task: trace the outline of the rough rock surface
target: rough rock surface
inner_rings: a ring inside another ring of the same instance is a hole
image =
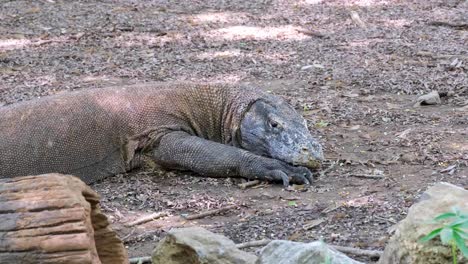
[[[207,263],[232,264],[252,264],[256,262],[257,256],[240,250],[235,246],[234,242],[221,235],[215,234],[199,227],[172,229],[168,234],[156,247],[151,258],[153,263],[176,264]]]
[[[318,264],[327,263],[325,259],[329,259],[331,264],[357,264],[361,263],[350,258],[334,249],[319,241],[308,243],[302,243],[283,240],[276,240],[271,242],[264,248],[262,250],[258,260],[257,260],[256,264],[272,264],[276,263],[287,264]]]
[[[422,196],[421,201],[412,206],[409,210],[408,216],[398,224],[395,235],[391,239],[378,263],[383,264],[435,264],[452,263],[451,251],[448,246],[443,246],[438,239],[434,239],[426,243],[417,242],[420,238],[429,233],[434,229],[441,226],[438,224],[431,224],[431,220],[438,215],[450,211],[452,207],[457,206],[463,211],[468,211],[468,191],[454,185],[447,183],[439,183],[428,189]],[[468,263],[467,258],[458,262],[460,263]]]
[[[432,105],[441,104],[441,101],[439,93],[437,91],[433,91],[429,93],[421,96],[417,98],[416,103],[413,105],[416,107],[423,105]]]
[[[30,176],[6,179],[0,179],[0,263],[25,263],[74,263],[111,264],[128,263],[128,256],[122,242],[111,228],[106,216],[100,211],[98,194],[76,177],[68,175],[54,174]]]

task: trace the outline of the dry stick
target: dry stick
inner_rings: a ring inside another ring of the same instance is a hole
[[[460,24],[453,23],[441,21],[432,21],[427,24],[434,26],[450,27],[461,30],[462,29],[468,29],[468,24],[464,23],[460,23]]]
[[[311,30],[301,29],[297,29],[297,32],[301,33],[305,35],[321,38],[329,38],[328,36],[319,32]]]
[[[122,238],[121,240],[125,243],[128,238],[132,235],[133,235],[134,231],[135,233],[136,228],[133,228],[130,233],[123,237]]]
[[[187,220],[192,220],[202,218],[220,213],[221,212],[236,208],[238,206],[236,205],[230,205],[228,206],[212,210],[207,211],[202,213],[191,215],[184,217]]]
[[[339,204],[334,204],[328,207],[321,211],[321,214],[327,214],[343,206],[343,203],[337,203]]]
[[[451,59],[458,58],[464,60],[468,60],[468,56],[459,55],[451,54],[435,54],[431,52],[425,51],[420,51],[416,53],[417,56],[424,57],[429,57],[433,59]]]
[[[397,221],[390,219],[389,219],[375,215],[374,216],[375,218],[385,221],[389,222],[393,224],[397,224]]]
[[[150,215],[139,218],[136,220],[125,225],[130,227],[131,226],[142,224],[162,217],[167,216],[167,212],[158,212]]]
[[[375,250],[366,250],[357,248],[340,246],[336,246],[332,245],[333,248],[343,253],[357,255],[362,256],[366,256],[376,258],[380,258],[380,257],[383,253],[383,251]]]
[[[381,175],[376,175],[360,174],[350,174],[349,176],[361,178],[378,179],[382,179],[385,177]]]
[[[334,169],[334,168],[338,162],[336,161],[337,162],[332,162],[330,166],[324,170],[319,173],[319,177],[322,178],[329,172]]]
[[[266,239],[262,239],[264,240],[260,240],[250,241],[242,243],[236,244],[236,247],[239,249],[251,247],[257,247],[264,246],[271,242],[273,240]]]
[[[319,225],[325,221],[325,219],[323,218],[318,218],[320,219],[316,219],[307,224],[306,223],[303,227],[305,230],[309,230]]]
[[[238,187],[242,189],[246,189],[246,188],[254,186],[260,183],[260,181],[258,180],[252,180],[254,181],[250,181],[240,184],[238,184]]]
[[[151,257],[149,256],[144,256],[146,257],[141,257],[131,258],[129,261],[130,264],[134,264],[147,263],[151,263]]]

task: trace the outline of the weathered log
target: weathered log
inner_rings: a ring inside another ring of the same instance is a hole
[[[99,202],[99,195],[75,176],[56,174],[42,175],[0,179],[0,263],[128,263],[128,256],[122,242],[111,228],[106,216],[100,211]]]

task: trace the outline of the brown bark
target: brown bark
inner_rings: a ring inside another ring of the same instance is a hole
[[[0,263],[99,263],[128,263],[128,257],[122,242],[111,228],[105,215],[100,211],[98,194],[76,177],[68,175],[54,174],[42,175],[0,179]]]

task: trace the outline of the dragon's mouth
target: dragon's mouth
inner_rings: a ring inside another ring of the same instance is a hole
[[[317,169],[321,167],[321,162],[317,160],[311,160],[307,162],[308,163],[303,166],[313,169]]]
[[[319,169],[321,166],[321,161],[317,160],[309,160],[305,162],[293,162],[291,163],[295,166],[303,166],[312,169]]]

